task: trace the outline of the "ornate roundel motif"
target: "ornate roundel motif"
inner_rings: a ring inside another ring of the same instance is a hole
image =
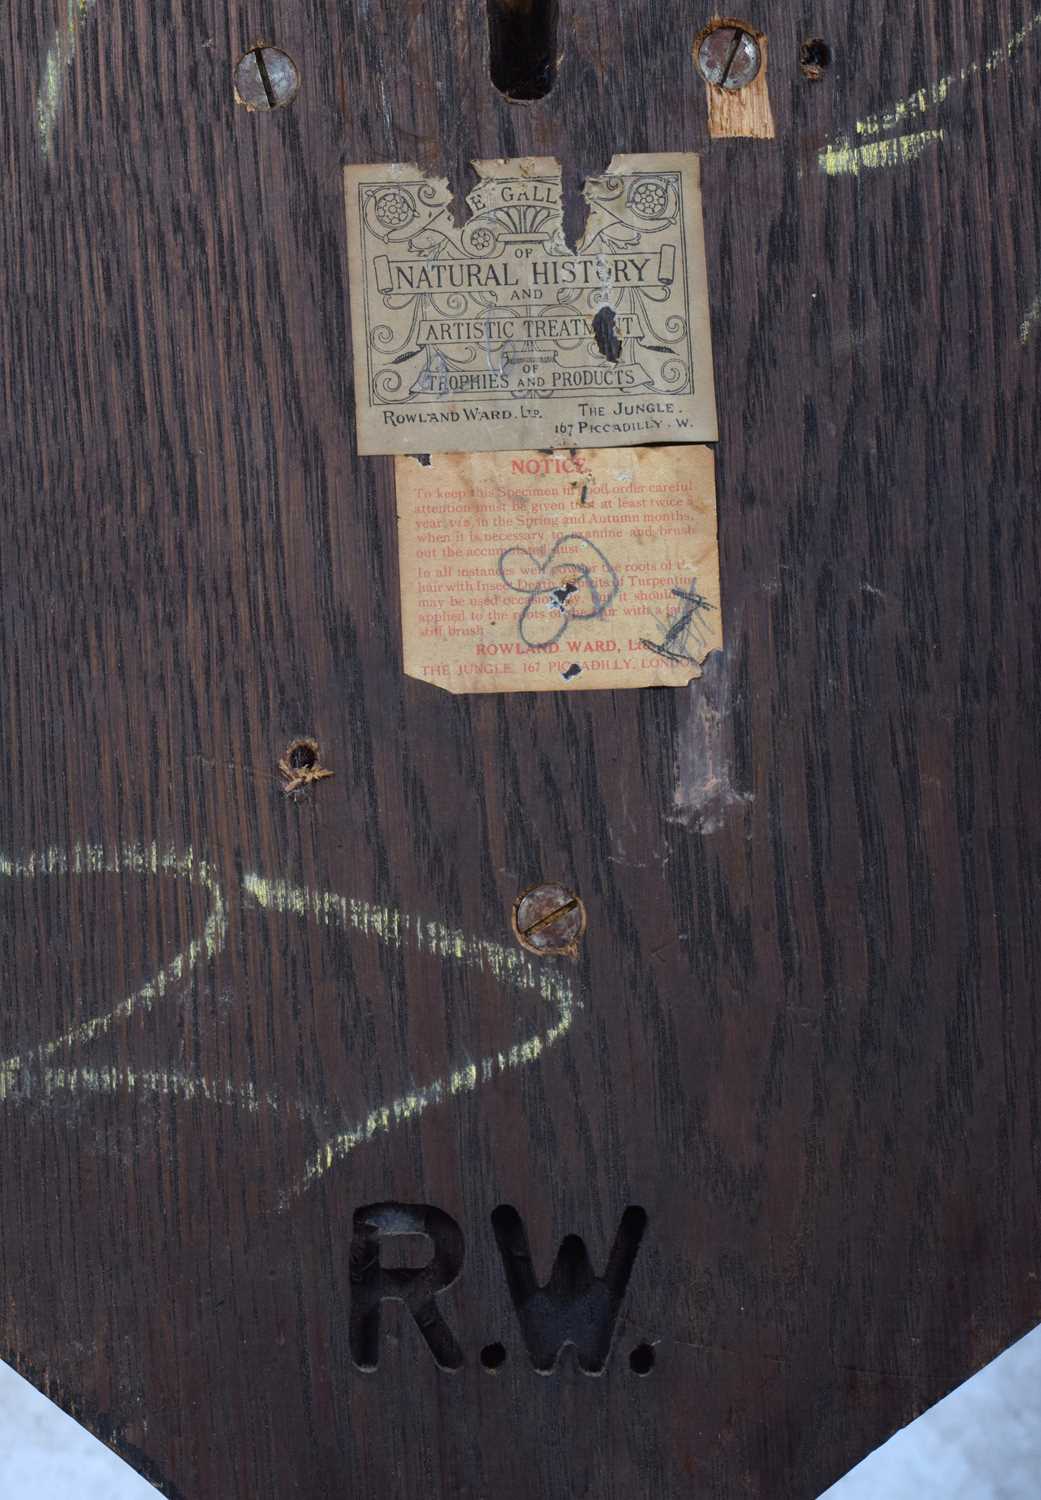
[[[470,239],[470,244],[473,250],[480,252],[489,250],[495,242],[495,237],[488,227],[478,227],[471,232]]]
[[[629,204],[633,211],[644,217],[651,218],[660,217],[666,213],[668,205],[668,196],[665,186],[658,180],[644,180],[634,186],[629,196]]]
[[[394,188],[381,191],[375,196],[374,213],[377,221],[387,229],[400,228],[407,224],[415,215],[415,207],[410,197],[400,189]]]

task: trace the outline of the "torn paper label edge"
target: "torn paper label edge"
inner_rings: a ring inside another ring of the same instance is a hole
[[[580,245],[573,253],[563,240],[561,168],[552,157],[475,161],[479,181],[465,197],[471,217],[456,229],[448,183],[407,164],[345,167],[358,444],[360,453],[446,452],[533,449],[570,444],[618,447],[641,442],[699,442],[717,440],[698,156],[687,153],[615,156],[606,172],[584,184],[590,214]],[[610,308],[620,347],[618,359],[606,358],[594,335],[594,317]]]

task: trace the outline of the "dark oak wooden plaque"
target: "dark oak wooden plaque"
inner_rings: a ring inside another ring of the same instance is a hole
[[[757,1496],[806,1500],[1041,1318],[1039,815],[1041,219],[1041,31],[1033,0],[761,4],[776,140],[713,140],[689,48],[709,16],[676,1],[559,0],[560,67],[546,98],[513,104],[491,85],[485,0],[279,3],[17,0],[4,11],[1,65],[3,522],[0,558],[0,1353],[153,1480],[184,1500]],[[572,191],[618,152],[701,152],[720,426],[717,469],[726,648],[691,690],[463,699],[402,677],[392,462],[355,453],[342,171],[345,162],[416,160],[466,189],[471,158],[556,153]],[[515,960],[509,913],[517,893],[543,877],[579,892],[589,917],[578,959]],[[302,87],[286,109],[250,114],[232,96],[234,63],[261,36],[296,60]],[[296,735],[313,736],[334,776],[287,798],[276,761]],[[800,45],[818,35],[832,52],[819,82],[800,70]]]

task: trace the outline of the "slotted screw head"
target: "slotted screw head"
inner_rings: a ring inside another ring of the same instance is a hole
[[[236,67],[234,77],[236,98],[249,111],[270,111],[287,105],[296,95],[300,82],[298,70],[291,57],[280,49],[263,42],[259,42],[243,55]]]
[[[522,893],[514,903],[513,928],[518,941],[528,951],[542,956],[573,955],[586,928],[586,913],[582,901],[564,886],[553,882],[543,882]]]
[[[754,35],[740,27],[724,24],[709,31],[702,39],[698,51],[698,67],[706,81],[729,91],[736,91],[753,82],[760,70],[762,61],[760,46]]]

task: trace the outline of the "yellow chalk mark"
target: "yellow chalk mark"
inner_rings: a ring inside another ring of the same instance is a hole
[[[101,1015],[82,1021],[46,1043],[0,1062],[0,1104],[18,1097],[17,1084],[23,1077],[36,1097],[141,1091],[172,1099],[237,1105],[254,1113],[262,1107],[278,1109],[278,1098],[255,1088],[168,1070],[142,1071],[127,1066],[99,1067],[54,1061],[59,1053],[91,1043],[122,1020],[159,1002],[204,959],[212,959],[223,949],[228,929],[223,893],[209,864],[188,851],[162,850],[154,843],[113,849],[76,843],[69,851],[53,847],[19,859],[0,854],[0,876],[16,881],[75,875],[169,875],[201,888],[210,900],[204,929],[157,974]],[[499,1075],[531,1065],[568,1032],[578,1005],[566,975],[549,965],[535,965],[516,948],[470,936],[445,924],[331,892],[320,892],[251,874],[245,877],[242,889],[262,907],[360,934],[399,949],[410,943],[417,951],[491,974],[502,983],[534,993],[553,1018],[550,1024],[504,1051],[493,1052],[477,1061],[463,1059],[447,1073],[372,1110],[365,1119],[337,1133],[309,1158],[294,1192],[304,1190],[358,1146],[450,1098],[473,1092]]]
[[[919,157],[926,146],[945,137],[942,129],[906,134],[873,146],[857,146],[852,143],[855,138],[900,131],[946,102],[953,87],[974,77],[990,74],[1014,61],[1030,37],[1041,25],[1041,11],[1037,11],[1011,38],[995,49],[982,62],[974,62],[921,87],[877,113],[855,122],[853,137],[845,135],[828,144],[818,155],[819,167],[829,176],[858,175],[863,170],[905,165]]]
[[[916,159],[930,145],[944,140],[943,130],[931,130],[911,135],[896,137],[857,147],[846,141],[826,148],[818,154],[821,168],[828,176],[859,175],[862,171],[904,165]]]
[[[856,123],[856,132],[861,135],[871,135],[902,128],[909,122],[945,102],[953,85],[966,82],[974,76],[989,74],[1011,63],[1030,37],[1041,25],[1041,11],[1037,11],[1007,42],[996,48],[981,62],[970,63],[958,72],[949,74],[931,84],[924,86],[880,112]]]
[[[262,1106],[278,1110],[278,1100],[269,1093],[260,1094],[253,1084],[236,1085],[228,1081],[213,1082],[193,1075],[165,1070],[144,1071],[128,1068],[75,1066],[45,1068],[33,1086],[33,1098],[50,1098],[62,1093],[81,1094],[112,1094],[120,1092],[141,1092],[188,1102],[200,1100],[210,1103],[238,1105],[251,1113],[256,1113]]]
[[[115,1023],[162,1000],[169,989],[183,980],[202,957],[213,958],[223,946],[226,933],[226,915],[222,892],[207,862],[196,859],[193,852],[160,851],[155,843],[145,846],[126,846],[120,850],[106,851],[103,847],[78,844],[69,851],[52,848],[16,861],[0,854],[0,875],[17,880],[30,880],[57,875],[114,874],[127,873],[174,876],[201,887],[210,897],[210,911],[201,937],[195,938],[155,976],[104,1014],[90,1018],[25,1055],[0,1062],[0,1103],[6,1099],[12,1084],[29,1062],[47,1060],[66,1048],[89,1043],[112,1028]]]
[[[375,936],[380,941],[399,948],[409,941],[421,952],[455,960],[478,971],[490,972],[495,978],[534,993],[556,1013],[553,1024],[507,1050],[484,1056],[478,1063],[468,1060],[447,1075],[407,1092],[370,1112],[366,1118],[333,1136],[309,1160],[296,1192],[307,1188],[359,1146],[398,1123],[415,1118],[446,1098],[469,1092],[503,1074],[532,1064],[569,1031],[577,1004],[566,976],[550,967],[536,966],[515,948],[472,937],[441,924],[330,892],[319,892],[252,874],[245,876],[242,888],[266,909],[310,918],[320,923]]]
[[[81,26],[94,7],[95,0],[67,0],[65,22],[55,30],[44,64],[37,99],[37,122],[43,156],[51,155],[57,121],[61,106],[63,83],[63,71],[70,66],[76,54]]]
[[[945,77],[937,82],[919,89],[913,94],[897,102],[878,114],[856,122],[855,130],[858,135],[871,135],[904,128],[910,122],[945,102],[951,86],[956,80],[952,77]]]

